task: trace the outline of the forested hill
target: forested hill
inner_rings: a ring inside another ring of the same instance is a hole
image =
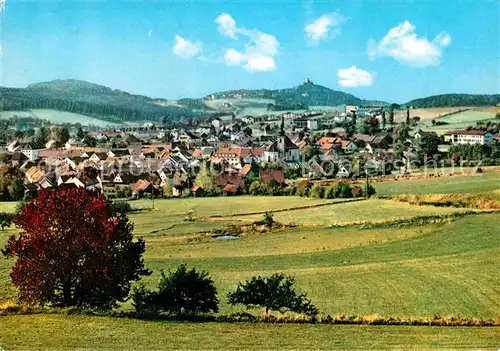
[[[190,106],[170,106],[161,99],[154,99],[140,95],[136,95],[83,81],[71,80],[57,80],[50,82],[33,84],[24,89],[0,87],[0,109],[5,111],[12,110],[23,110],[39,108],[60,110],[77,113],[115,122],[125,121],[160,120],[164,117],[171,121],[178,120],[181,116],[188,117],[196,117],[201,115],[200,111],[195,110]]]
[[[11,111],[35,109],[51,109],[77,113],[113,122],[162,121],[165,117],[168,122],[177,122],[183,118],[209,118],[228,112],[222,110],[218,111],[208,106],[205,102],[212,99],[224,99],[235,98],[268,100],[268,111],[301,110],[314,106],[324,106],[355,105],[375,107],[389,105],[385,102],[365,100],[344,92],[333,90],[323,86],[314,84],[309,80],[302,84],[292,88],[273,90],[264,89],[250,90],[234,90],[212,94],[202,99],[192,98],[186,98],[175,101],[169,101],[165,99],[155,99],[140,95],[136,95],[104,86],[78,80],[68,79],[30,85],[24,89],[0,87],[0,111]],[[500,104],[500,95],[447,94],[412,100],[406,104],[418,107],[486,106]]]
[[[500,103],[500,94],[485,95],[473,94],[445,94],[441,95],[438,95],[412,100],[405,104],[407,105],[424,108],[429,107],[446,107],[469,106],[494,106]]]
[[[350,94],[340,91],[333,90],[323,86],[314,84],[307,80],[305,83],[292,88],[273,90],[264,89],[250,90],[232,90],[209,95],[204,99],[210,99],[214,98],[218,99],[231,98],[260,99],[270,99],[275,100],[275,105],[286,106],[314,106],[337,106],[346,104],[355,105],[374,105],[382,106],[388,104],[385,102],[364,100]]]

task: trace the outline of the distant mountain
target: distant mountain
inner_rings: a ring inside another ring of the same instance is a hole
[[[160,100],[140,95],[135,95],[122,91],[84,81],[70,79],[68,80],[56,80],[49,82],[32,84],[23,89],[0,87],[0,110],[23,110],[39,108],[60,110],[82,114],[114,122],[135,121],[145,121],[160,120],[164,117],[171,121],[178,120],[181,116],[188,117],[199,117],[202,113],[187,106],[162,104]]]
[[[367,105],[385,106],[389,103],[378,101],[364,100],[350,94],[335,90],[319,85],[314,84],[309,79],[303,84],[292,88],[273,90],[264,89],[250,90],[232,90],[208,95],[205,99],[224,99],[233,98],[256,99],[267,99],[274,100],[276,105],[285,106],[320,106],[337,106],[346,104],[355,105]]]
[[[201,99],[185,98],[177,100],[155,99],[145,96],[137,95],[84,81],[69,79],[33,84],[25,88],[14,88],[0,87],[0,111],[11,111],[35,109],[53,109],[81,114],[112,122],[122,122],[159,121],[165,118],[170,122],[176,122],[185,118],[207,118],[234,111],[239,108],[228,104],[222,104],[218,107],[208,103],[208,100],[238,98],[252,100],[249,104],[272,111],[301,110],[314,106],[337,106],[341,105],[382,106],[390,105],[383,101],[364,100],[352,95],[315,84],[308,80],[304,83],[292,88],[272,90],[267,89],[245,90],[233,90],[211,94]],[[448,94],[413,100],[406,104],[419,107],[488,106],[500,104],[500,94],[492,95]]]
[[[477,94],[445,94],[441,95],[438,95],[412,100],[404,104],[421,108],[434,107],[447,107],[470,106],[494,106],[500,104],[500,94],[483,95]]]

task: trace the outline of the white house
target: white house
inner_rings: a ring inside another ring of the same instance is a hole
[[[280,153],[276,143],[273,143],[265,149],[264,154],[264,161],[271,162],[275,162],[279,161]]]
[[[65,144],[65,148],[69,150],[70,149],[73,147],[82,147],[86,145],[81,141],[73,139],[71,139]],[[49,146],[45,145],[49,148],[51,147]]]
[[[28,159],[32,161],[36,161],[39,157],[39,155],[40,151],[44,150],[45,146],[34,142],[33,143],[29,143],[21,144],[19,148],[19,149]]]
[[[277,138],[277,146],[281,156],[285,163],[296,163],[300,161],[300,149],[297,145],[293,143],[289,137],[285,135],[282,135]]]
[[[485,131],[475,130],[462,130],[458,131],[455,131],[444,134],[444,140],[450,142],[455,145],[471,145],[478,144],[487,146],[491,146],[493,141],[493,134]]]
[[[211,125],[218,131],[222,128],[223,124],[222,120],[220,118],[216,117],[211,121]]]
[[[358,106],[352,105],[346,105],[345,110],[346,113],[349,113],[357,111],[359,108]]]
[[[315,130],[319,129],[318,126],[318,120],[307,120],[307,128],[310,130]]]

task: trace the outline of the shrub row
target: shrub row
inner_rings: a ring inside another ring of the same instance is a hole
[[[265,314],[258,316],[245,312],[236,312],[229,315],[211,315],[183,316],[170,316],[160,315],[156,313],[119,312],[113,311],[103,311],[75,308],[61,310],[60,312],[68,315],[107,316],[121,318],[134,318],[150,320],[183,320],[187,319],[199,322],[246,323],[313,324],[321,324],[366,325],[415,326],[458,327],[496,327],[500,326],[500,318],[483,318],[459,316],[441,316],[437,315],[426,317],[410,317],[406,318],[375,315],[358,316],[358,315],[345,315],[334,316],[321,314],[317,316],[310,316],[303,314],[294,313],[272,314]],[[0,316],[16,314],[58,313],[53,309],[43,308],[25,304],[19,304],[8,302],[0,305]]]
[[[376,193],[375,188],[370,184],[365,185],[363,188],[358,185],[353,185],[343,182],[334,182],[327,186],[324,186],[318,183],[313,183],[309,181],[302,181],[295,185],[283,186],[277,182],[272,181],[267,183],[263,183],[259,181],[254,181],[249,188],[249,193],[256,196],[260,195],[283,196],[294,196],[309,197],[319,199],[350,198],[357,198],[365,196],[371,197]]]

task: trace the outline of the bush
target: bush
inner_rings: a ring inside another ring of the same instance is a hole
[[[280,183],[274,180],[271,180],[271,181],[265,184],[264,183],[264,188],[265,194],[273,196],[279,196],[283,195],[283,185]]]
[[[283,190],[283,195],[290,196],[291,196],[295,195],[296,189],[294,186],[289,186],[284,189]]]
[[[0,226],[2,231],[6,230],[5,229],[5,228],[10,227],[14,218],[14,214],[10,213],[0,212]]]
[[[119,201],[114,203],[114,206],[117,212],[120,213],[124,214],[130,212],[132,209],[130,203],[126,201]]]
[[[337,197],[338,197],[339,187],[339,183],[333,183],[327,188],[325,190],[324,198],[329,199],[333,199]]]
[[[374,187],[370,184],[365,184],[364,191],[366,196],[369,197],[370,197],[376,194],[376,191]]]
[[[219,311],[219,301],[217,297],[217,291],[213,281],[208,275],[208,273],[203,271],[199,272],[194,268],[188,270],[185,263],[177,268],[177,270],[166,275],[162,271],[157,291],[149,291],[142,284],[135,288],[132,295],[133,305],[137,313],[141,314],[147,312],[165,313],[176,316],[193,317],[200,314]]]
[[[145,286],[141,281],[138,285],[133,287],[131,295],[132,305],[135,310],[138,314],[143,314],[149,312],[155,312],[155,305],[153,302],[153,298],[154,294],[149,290]]]
[[[354,185],[351,189],[352,197],[362,197],[363,195],[363,190],[360,186]]]
[[[307,197],[309,196],[309,192],[312,186],[312,183],[308,181],[302,181],[297,185],[296,190],[296,195],[303,197]]]
[[[273,214],[270,212],[265,212],[264,216],[263,221],[268,228],[271,228],[273,226],[274,222]]]
[[[352,191],[350,185],[345,183],[341,183],[339,186],[338,195],[339,198],[351,198],[352,196]]]
[[[322,185],[316,184],[310,189],[309,196],[313,198],[320,199],[324,197],[324,192],[325,194],[324,188],[320,186]]]
[[[248,309],[252,308],[261,307],[265,308],[267,314],[271,310],[279,311],[283,313],[287,311],[292,311],[298,313],[302,313],[311,316],[316,316],[318,312],[317,308],[307,299],[305,294],[298,294],[295,290],[294,286],[295,282],[294,278],[280,273],[276,273],[268,277],[253,277],[244,283],[239,283],[235,291],[228,293],[228,297],[229,303],[233,305],[240,304],[245,305]]]
[[[250,186],[249,191],[250,194],[255,196],[264,195],[265,193],[265,189],[263,185],[259,180],[255,180]]]

